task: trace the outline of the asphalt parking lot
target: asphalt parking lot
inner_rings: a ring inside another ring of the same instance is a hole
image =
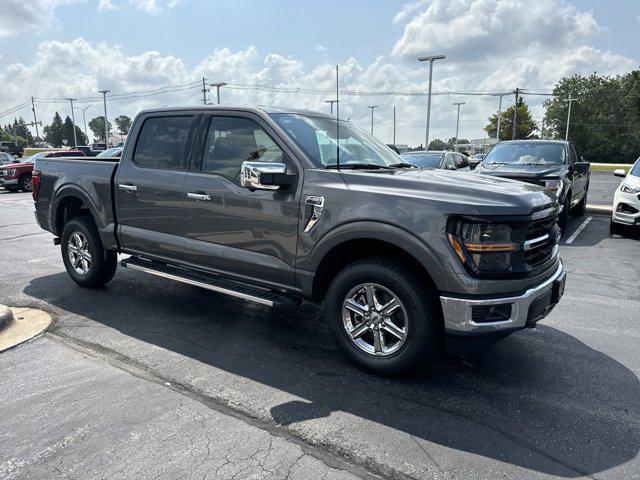
[[[335,346],[318,308],[305,303],[296,311],[277,311],[120,268],[111,284],[100,290],[81,290],[67,276],[51,235],[36,226],[30,194],[0,192],[0,303],[44,309],[56,319],[48,334],[0,355],[0,478],[87,478],[112,475],[121,478],[197,476],[216,478],[596,478],[619,479],[640,478],[640,330],[638,326],[640,271],[640,235],[623,237],[609,235],[609,217],[594,215],[571,219],[560,249],[569,274],[564,299],[537,328],[519,332],[489,347],[452,343],[448,352],[433,368],[400,378],[383,378],[363,373],[347,363]],[[593,174],[589,203],[610,204],[617,181],[609,174]]]

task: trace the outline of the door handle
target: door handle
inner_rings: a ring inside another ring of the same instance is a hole
[[[119,184],[118,187],[122,190],[129,192],[133,192],[137,191],[137,187],[136,185],[126,184]]]
[[[189,192],[188,194],[187,192],[187,197],[190,199],[202,201],[209,201],[211,200],[211,196],[207,194],[205,194]]]

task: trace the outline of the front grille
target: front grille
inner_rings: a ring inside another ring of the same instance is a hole
[[[5,177],[6,173],[6,171],[4,170],[0,170],[0,177]]]
[[[527,265],[530,269],[535,269],[547,263],[554,256],[559,238],[559,230],[557,224],[557,216],[553,216],[532,222],[527,228],[525,237],[526,239],[524,246],[525,253],[524,258]]]

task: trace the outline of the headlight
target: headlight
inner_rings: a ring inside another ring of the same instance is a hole
[[[640,193],[640,188],[636,187],[626,184],[623,183],[620,188],[621,192],[632,194],[635,194]]]
[[[550,190],[559,198],[562,192],[563,188],[563,184],[562,180],[546,180],[544,183],[546,188]]]
[[[11,177],[15,176],[16,172],[16,169],[7,169],[6,172],[6,177]]]
[[[462,219],[455,219],[449,227],[448,239],[454,250],[462,262],[474,271],[480,273],[509,272],[511,267],[511,253],[519,250],[519,245],[513,242],[511,238],[511,228],[507,225],[501,224],[473,222]]]

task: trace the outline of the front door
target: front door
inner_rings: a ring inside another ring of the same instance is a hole
[[[266,122],[256,115],[250,114],[216,112],[214,116],[204,114],[201,127],[202,148],[195,170],[188,172],[185,183],[185,222],[187,251],[197,266],[249,280],[256,280],[278,286],[293,287],[299,215],[299,192],[295,185],[289,189],[273,191],[259,190],[251,191],[240,185],[240,171],[242,162],[247,160],[285,163],[289,172],[296,173],[301,171],[284,144],[279,141]]]
[[[190,157],[194,135],[200,116],[192,112],[178,113],[172,111],[170,115],[164,114],[150,114],[139,122],[142,126],[130,134],[138,141],[121,159],[114,182],[115,196],[118,218],[118,237],[120,244],[125,252],[168,260],[181,260],[184,255],[184,199],[183,188]]]

